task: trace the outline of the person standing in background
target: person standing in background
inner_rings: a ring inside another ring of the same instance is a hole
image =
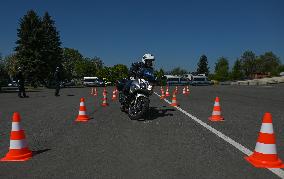
[[[16,76],[17,81],[18,85],[18,97],[23,98],[27,98],[28,96],[26,94],[24,84],[25,81],[24,76],[22,70],[21,66],[20,68],[19,66],[18,69]]]
[[[57,65],[54,75],[55,85],[55,96],[61,96],[59,94],[60,88],[60,84],[61,78],[59,68]]]

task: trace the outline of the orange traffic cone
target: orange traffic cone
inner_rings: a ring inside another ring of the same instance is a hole
[[[102,98],[103,101],[101,105],[101,106],[105,107],[109,105],[107,102],[107,93],[105,90],[103,93],[103,100]]]
[[[76,120],[74,121],[79,122],[86,122],[90,119],[88,115],[86,114],[85,99],[83,98],[80,99],[80,104],[79,113]]]
[[[178,94],[178,87],[176,85],[175,90],[176,94]]]
[[[104,86],[103,93],[107,94],[106,86],[105,88]]]
[[[209,120],[214,121],[223,121],[224,119],[221,115],[221,110],[220,106],[219,97],[216,97],[213,109],[212,116],[209,117]]]
[[[94,92],[93,95],[96,96],[97,96],[97,88],[94,88]]]
[[[113,101],[117,99],[115,88],[113,92],[112,99]]]
[[[91,95],[94,95],[94,88],[91,88]]]
[[[178,106],[177,99],[176,98],[176,94],[174,90],[172,98],[172,104],[171,102],[170,106]]]
[[[262,124],[258,138],[255,149],[253,154],[247,157],[244,158],[254,166],[258,168],[284,168],[284,164],[283,163],[278,157],[276,149],[276,142],[274,133],[273,129],[272,118],[271,114],[267,112],[267,113],[264,114]]]
[[[167,85],[166,90],[166,95],[165,93],[166,97],[168,97],[170,96],[169,90],[169,87]]]
[[[32,151],[28,149],[27,143],[25,137],[25,133],[23,129],[21,128],[20,124],[21,118],[19,113],[17,112],[16,111],[13,115],[12,122],[12,128],[10,138],[10,144],[9,151],[4,158],[1,159],[1,161],[25,161],[31,158],[32,156]]]
[[[182,93],[184,95],[186,95],[186,90],[184,86]]]
[[[162,88],[161,95],[160,99],[165,99],[166,98],[165,95],[164,90]]]
[[[118,91],[116,86],[115,89],[116,96],[118,96]]]
[[[189,89],[189,86],[187,86],[186,93],[187,96],[190,92]]]

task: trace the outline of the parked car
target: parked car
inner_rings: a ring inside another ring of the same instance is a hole
[[[75,86],[76,85],[74,80],[70,80],[72,81],[65,81],[61,83],[61,87],[67,88],[65,87]]]
[[[17,87],[18,85],[19,84],[15,81],[13,81],[7,85],[9,86],[7,87]]]
[[[105,85],[104,81],[100,79],[97,77],[84,77],[83,84],[85,86],[105,86]]]
[[[208,81],[207,77],[203,77],[199,76],[200,77],[192,77],[194,78],[190,81],[190,85],[195,86],[203,86],[212,85],[212,82],[210,81]]]
[[[184,85],[188,85],[189,84],[189,80],[185,78],[179,77],[169,77],[171,78],[167,78],[167,83],[166,81],[167,85],[172,86]]]

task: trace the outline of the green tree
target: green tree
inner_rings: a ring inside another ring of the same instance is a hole
[[[209,73],[208,61],[206,56],[204,55],[202,55],[199,60],[198,64],[197,73],[200,74],[205,74],[207,76]]]
[[[70,48],[63,48],[63,58],[62,63],[64,71],[64,78],[70,80],[77,77],[76,70],[75,71],[75,66],[77,63],[82,64],[83,59],[84,60],[83,56],[78,50]]]
[[[232,69],[231,75],[230,75],[232,80],[239,80],[244,78],[244,75],[242,70],[241,61],[238,59],[237,59],[234,64],[234,65]]]
[[[9,55],[4,58],[4,63],[3,61],[6,70],[9,76],[10,77],[14,79],[15,79],[16,71],[17,73],[17,68],[20,66],[18,58],[16,54],[11,54]]]
[[[83,58],[85,59],[76,62],[75,65],[75,69],[74,69],[76,74],[75,78],[83,78],[85,76],[96,76],[96,74],[98,70],[96,67],[94,59],[88,58]]]
[[[278,71],[279,73],[284,72],[284,65],[280,65],[278,68]],[[279,75],[279,74],[278,73],[278,75]]]
[[[266,53],[260,56],[258,60],[259,71],[264,73],[269,72],[273,75],[278,75],[279,71],[279,66],[281,65],[279,57],[278,57],[272,52],[266,52]]]
[[[240,61],[241,61],[242,70],[244,71],[246,77],[251,77],[251,75],[257,71],[256,59],[256,55],[251,51],[245,51],[241,57]]]
[[[120,64],[116,64],[118,65],[114,65],[111,70],[111,74],[112,72],[111,76],[112,76],[111,82],[113,82],[113,83],[117,80],[124,79],[122,78],[127,78],[129,73],[129,71],[126,65]]]
[[[5,62],[0,53],[0,92],[1,90],[1,86],[6,86],[9,80],[9,77],[8,72],[5,66]]]
[[[27,75],[29,80],[34,84],[40,81],[43,81],[46,76],[45,66],[46,64],[43,58],[43,54],[42,52],[44,43],[44,32],[42,28],[41,18],[31,9],[24,17],[20,19],[20,27],[17,31],[18,39],[16,42],[17,45],[15,49],[17,57],[19,61],[19,65],[23,67],[23,72]]]
[[[110,81],[111,81],[113,77],[112,76],[112,68],[110,67],[104,67],[100,69],[99,70],[97,73],[97,77],[101,78],[99,79],[104,79],[105,78]]]
[[[222,57],[218,59],[217,63],[215,63],[215,73],[214,78],[219,81],[224,81],[228,80],[229,76],[229,63],[227,59],[223,57]]]
[[[172,75],[182,76],[183,75],[187,73],[187,71],[183,69],[179,68],[181,67],[177,67],[173,69],[170,73]]]
[[[46,11],[45,13],[42,20],[42,27],[44,35],[43,47],[42,51],[43,57],[42,59],[45,65],[45,71],[47,76],[44,78],[49,78],[49,79],[53,78],[53,74],[57,66],[61,66],[62,60],[62,52],[60,38],[58,31],[56,29],[54,20],[52,20],[51,16]]]
[[[157,82],[158,80],[159,85],[165,85],[166,83],[166,79],[164,75],[165,75],[165,73],[163,69],[161,67],[160,69],[154,72],[155,77],[157,77]]]

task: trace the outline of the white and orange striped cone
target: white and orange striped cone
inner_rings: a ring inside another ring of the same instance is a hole
[[[112,99],[113,101],[117,99],[115,88],[113,92]]]
[[[107,102],[107,93],[105,90],[103,93],[103,97],[101,106],[105,107],[109,105]]]
[[[105,88],[104,86],[103,93],[107,94],[106,86]]]
[[[161,95],[160,99],[165,99],[166,98],[165,95],[163,88],[161,91]]]
[[[258,168],[284,168],[284,164],[283,163],[279,158],[277,154],[276,147],[276,141],[273,129],[272,118],[271,114],[267,112],[268,113],[265,113],[263,117],[262,124],[258,138],[255,149],[253,154],[247,157],[244,158],[254,166]]]
[[[97,96],[98,95],[97,90],[97,88],[94,88],[94,91],[93,96]]]
[[[165,96],[168,97],[170,96],[169,89],[168,85],[166,88],[166,92]]]
[[[216,122],[219,121],[223,121],[224,119],[221,115],[221,110],[219,97],[216,97],[213,109],[212,116],[209,117],[209,120]]]
[[[176,94],[178,94],[178,87],[176,85],[175,90]]]
[[[10,138],[10,144],[9,151],[4,158],[1,159],[1,161],[25,161],[31,158],[33,154],[32,153],[32,152],[28,147],[25,137],[25,133],[23,129],[21,128],[20,124],[21,118],[19,113],[17,112],[16,111],[13,115],[12,122],[12,128]]]
[[[172,98],[172,102],[171,102],[170,106],[174,106],[172,107],[177,106],[178,106],[176,95],[176,94],[174,90]]]
[[[186,95],[186,90],[184,86],[182,93],[184,95]]]
[[[187,86],[186,91],[186,95],[188,95],[190,93],[189,86]]]
[[[75,121],[78,122],[86,122],[90,119],[86,112],[85,99],[83,98],[81,98],[80,101],[79,113]]]
[[[118,96],[118,91],[116,86],[115,89],[116,96]]]

